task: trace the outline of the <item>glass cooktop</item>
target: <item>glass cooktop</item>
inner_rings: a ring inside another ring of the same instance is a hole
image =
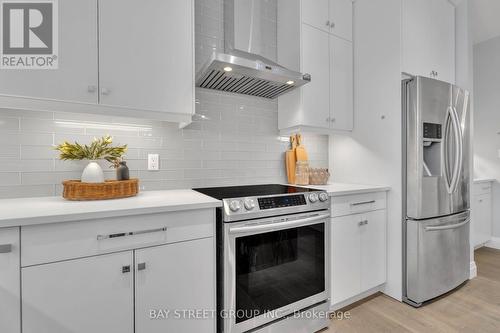
[[[256,185],[240,186],[224,187],[202,188],[198,188],[194,190],[219,200],[234,198],[249,197],[255,197],[273,195],[277,195],[301,193],[317,191],[319,190],[287,185],[273,184],[268,185]]]

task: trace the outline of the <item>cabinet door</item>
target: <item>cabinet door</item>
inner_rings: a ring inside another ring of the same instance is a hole
[[[491,194],[482,194],[480,195],[476,195],[473,199],[472,216],[472,220],[473,246],[476,247],[480,246],[486,243],[491,240],[492,234],[492,209]]]
[[[352,41],[353,14],[353,7],[352,0],[330,0],[330,12],[331,28],[331,32],[337,36],[347,40]]]
[[[432,23],[434,30],[430,36],[431,40],[431,49],[433,61],[433,69],[437,74],[437,79],[451,83],[455,83],[455,61],[456,57],[455,52],[455,8],[448,0],[433,0],[431,9],[432,17]]]
[[[421,75],[429,77],[433,68],[433,53],[431,40],[431,36],[436,33],[432,26],[432,2],[442,0],[403,0],[402,5],[402,68],[403,72],[414,75]]]
[[[330,67],[331,71],[330,88],[330,105],[331,127],[338,130],[353,130],[353,107],[354,99],[353,92],[354,88],[353,77],[353,43],[332,35],[330,37]]]
[[[330,32],[330,23],[331,23],[329,15],[329,0],[316,0],[312,1],[308,0],[301,0],[302,14],[302,22],[310,25],[326,32]]]
[[[360,292],[361,271],[360,264],[361,253],[359,215],[352,215],[350,216],[338,217],[332,219],[331,237],[332,251],[331,259],[332,275],[332,304],[336,304],[359,294]]]
[[[208,318],[189,318],[189,314],[183,310],[215,310],[215,291],[216,287],[215,278],[215,246],[213,237],[203,239],[144,249],[136,251],[136,308],[136,333],[193,332],[215,332],[215,320],[210,312]],[[160,320],[151,320],[150,315],[150,310],[170,310],[168,318]]]
[[[133,332],[133,262],[132,251],[113,254],[29,267],[22,269],[22,320],[24,333],[49,333],[60,332],[83,333],[122,333]],[[123,267],[129,267],[128,271]]]
[[[31,97],[36,98],[93,103],[97,103],[98,68],[97,61],[98,57],[97,44],[97,0],[65,0],[58,3],[59,18],[58,22],[59,28],[59,64],[58,69],[50,70],[41,69],[37,70],[2,70],[0,77],[0,94]]]
[[[330,65],[329,34],[303,24],[302,27],[302,72],[311,74],[311,82],[301,88],[303,101],[302,102],[302,121],[303,125],[328,128],[330,121],[329,101],[330,87],[330,78],[329,67]]]
[[[364,214],[361,215],[361,220],[363,224],[360,229],[361,233],[361,291],[363,292],[380,285],[386,282],[386,219],[387,221],[385,209]]]
[[[193,0],[151,0],[140,2],[129,0],[101,0],[99,4],[100,38],[99,44],[100,74],[100,103],[106,105],[124,107],[134,109],[162,111],[176,113],[192,114],[194,105]]]
[[[20,315],[20,257],[19,228],[8,228],[6,229],[0,229],[0,332],[20,333],[21,329],[20,326],[21,322]]]

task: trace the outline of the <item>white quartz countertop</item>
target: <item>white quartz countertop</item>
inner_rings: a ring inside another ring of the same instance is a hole
[[[110,200],[90,201],[69,201],[59,197],[46,197],[11,199],[0,199],[0,228],[6,227],[76,221],[101,218],[148,214],[167,212],[213,208],[222,206],[222,202],[192,190],[172,190],[168,191],[149,191],[141,192],[137,197]]]
[[[385,191],[389,191],[391,189],[389,186],[377,185],[350,184],[347,183],[330,183],[332,184],[318,186],[316,185],[310,185],[306,187],[319,189],[327,191],[330,196],[340,196],[357,194],[377,192]]]
[[[496,182],[496,179],[490,178],[477,178],[479,179],[474,179],[474,181],[472,181],[476,184],[487,183],[493,182]]]

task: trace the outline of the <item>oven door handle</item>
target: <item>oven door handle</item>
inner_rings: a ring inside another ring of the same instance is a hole
[[[278,223],[268,223],[248,225],[243,226],[239,227],[229,227],[229,234],[235,234],[253,232],[272,231],[278,229],[289,228],[304,225],[308,225],[314,222],[323,220],[331,218],[329,214],[322,214],[313,217],[295,220],[282,222]]]

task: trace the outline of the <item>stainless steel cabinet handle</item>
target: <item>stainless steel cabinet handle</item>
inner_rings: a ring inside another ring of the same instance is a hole
[[[119,233],[104,235],[98,235],[97,238],[98,242],[100,240],[117,238],[122,237],[132,236],[136,235],[152,233],[163,232],[167,231],[167,227],[163,227],[163,228],[154,229],[138,231],[130,232]]]
[[[371,201],[362,202],[352,203],[349,205],[353,206],[357,206],[369,204],[372,204],[376,202],[375,200],[371,200]]]
[[[326,21],[326,26],[328,26],[329,28],[330,24],[330,21],[328,21],[330,20]]]
[[[146,269],[146,263],[139,263],[138,266],[138,271],[141,271]]]
[[[3,244],[1,245],[0,246],[0,254],[2,254],[11,253],[12,251],[12,244]]]
[[[440,231],[445,230],[456,229],[461,227],[469,223],[470,221],[470,219],[468,219],[463,222],[455,224],[449,225],[440,226],[430,227],[425,227],[425,231]]]
[[[128,273],[130,273],[130,265],[126,265],[128,266],[123,266],[122,268],[122,272],[123,274]]]
[[[335,123],[336,119],[335,118],[331,118],[330,121],[333,123]]]
[[[360,226],[367,225],[368,224],[368,220],[364,220],[362,221],[361,221],[357,224]]]
[[[330,25],[330,28],[333,28],[331,29],[335,28],[335,24],[333,21]]]

